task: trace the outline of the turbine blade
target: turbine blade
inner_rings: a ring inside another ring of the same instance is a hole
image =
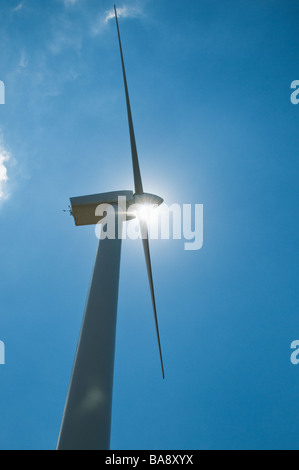
[[[158,344],[162,373],[163,379],[165,378],[163,361],[161,345],[160,338],[158,322],[157,314],[155,297],[152,271],[150,254],[148,234],[148,230],[147,225],[145,221],[140,220],[140,226],[143,244],[144,251],[146,262],[149,281],[154,315]]]
[[[125,68],[123,53],[120,34],[117,12],[116,6],[114,4],[114,8],[116,21],[119,43],[123,74],[124,83],[126,99],[127,110],[129,127],[131,147],[132,158],[134,179],[135,189],[135,194],[143,194],[143,188],[138,157],[137,149],[134,130],[131,108],[130,102],[127,82]]]

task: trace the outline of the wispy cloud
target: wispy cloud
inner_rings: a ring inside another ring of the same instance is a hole
[[[141,15],[141,11],[139,8],[135,7],[130,7],[124,6],[122,7],[117,9],[117,13],[118,17],[129,17],[133,18],[137,17]],[[115,16],[114,8],[113,10],[108,11],[107,10],[106,15],[104,20],[106,24],[111,18],[112,20]]]
[[[22,9],[24,5],[24,1],[20,2],[17,6],[12,9],[12,11],[16,12],[21,10]]]
[[[6,199],[7,199],[8,195],[7,186],[8,177],[7,170],[7,164],[11,157],[10,156],[9,152],[5,149],[1,143],[0,144],[0,202]]]
[[[79,15],[74,18],[70,18],[69,14],[65,13],[53,17],[50,21],[50,30],[48,34],[47,47],[51,53],[55,55],[60,54],[69,50],[73,51],[77,54],[80,54],[82,46],[82,42],[84,35],[84,23]]]
[[[66,7],[75,5],[75,4],[79,3],[79,0],[63,0],[63,2]]]
[[[27,56],[24,50],[23,52],[22,50],[19,62],[19,67],[24,68],[26,68],[28,65],[28,61]]]
[[[66,29],[61,28],[60,30],[53,31],[53,35],[51,39],[48,44],[49,50],[55,55],[59,54],[67,49],[73,50],[78,54],[80,53],[82,45],[82,38],[81,34],[77,31],[77,32],[72,31],[69,27],[64,28]]]
[[[114,9],[112,9],[105,12],[105,14],[100,14],[93,25],[91,31],[94,36],[98,35],[102,33],[105,29],[111,19],[115,18],[115,14]],[[138,6],[134,6],[130,5],[130,6],[125,5],[117,9],[117,13],[118,17],[129,18],[139,18],[143,16],[143,10]]]

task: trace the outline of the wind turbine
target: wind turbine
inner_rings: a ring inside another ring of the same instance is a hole
[[[71,212],[77,226],[98,224],[100,218],[96,216],[96,209],[100,204],[113,206],[117,208],[120,197],[126,198],[126,206],[119,210],[124,217],[120,218],[117,209],[113,216],[117,235],[115,239],[107,238],[100,240],[93,271],[83,320],[68,391],[57,446],[57,450],[108,450],[110,446],[113,376],[115,349],[116,323],[121,249],[121,237],[123,221],[130,217],[127,208],[133,204],[155,206],[162,204],[163,199],[158,196],[144,192],[139,163],[125,68],[117,11],[114,5],[126,100],[132,158],[135,191],[119,191],[71,198]],[[149,234],[146,220],[139,217],[140,228],[148,276],[156,330],[163,380],[164,371],[153,281],[149,243]]]

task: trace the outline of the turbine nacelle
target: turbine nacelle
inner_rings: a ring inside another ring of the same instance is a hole
[[[139,215],[146,214],[146,210],[151,210],[159,206],[163,203],[163,199],[156,195],[148,193],[138,194],[134,195],[132,191],[116,191],[112,192],[70,198],[72,215],[73,215],[76,226],[95,225],[100,222],[104,215],[97,215],[97,209],[100,205],[104,210],[106,206],[112,206],[117,210],[123,213],[126,213],[126,219],[129,220]],[[133,212],[130,208],[134,208]]]
[[[160,206],[164,201],[162,198],[156,195],[149,193],[144,193],[142,194],[135,194],[134,197],[135,204],[145,205],[152,206]]]

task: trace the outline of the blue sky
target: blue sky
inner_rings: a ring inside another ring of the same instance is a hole
[[[181,240],[157,240],[150,243],[166,377],[162,382],[148,283],[141,242],[128,240],[123,243],[119,298],[111,448],[116,449],[298,449],[298,415],[299,367],[290,363],[290,343],[299,338],[298,299],[298,137],[299,107],[290,103],[291,81],[299,79],[298,1],[292,0],[221,1],[126,0],[116,5],[122,9],[120,24],[139,155],[145,190],[161,195],[167,203],[204,204],[204,247],[197,252],[185,251]],[[0,449],[55,449],[98,240],[92,227],[76,228],[71,217],[62,211],[68,207],[70,197],[133,187],[128,127],[115,22],[108,19],[114,2],[94,0],[2,1],[0,5],[0,79],[5,83],[6,103],[0,106],[0,338],[6,345],[6,366],[0,366]]]

